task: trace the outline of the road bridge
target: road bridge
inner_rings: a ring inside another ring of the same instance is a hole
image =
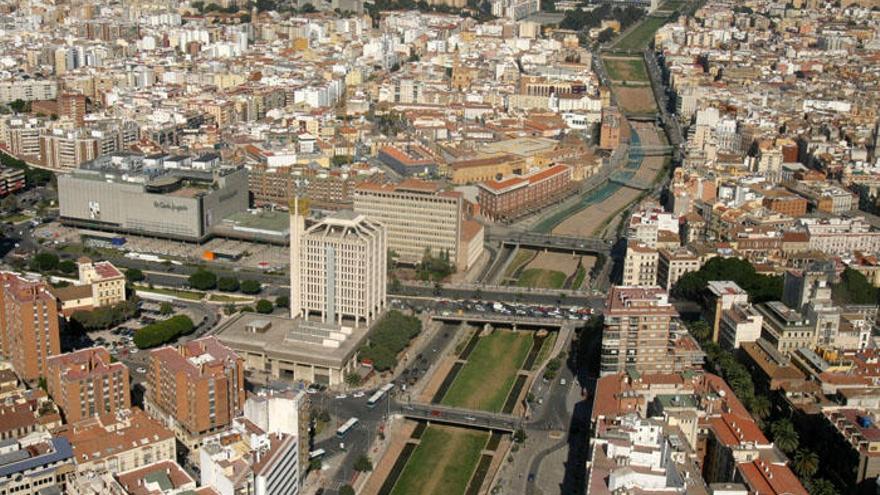
[[[513,415],[445,406],[434,404],[414,403],[395,404],[397,413],[409,419],[420,420],[437,423],[507,432],[513,433],[521,424],[521,418]]]
[[[659,146],[658,144],[654,146],[635,146],[631,148],[631,153],[636,155],[641,154],[640,155],[645,157],[654,156],[666,156],[672,154],[673,150],[673,147],[668,145]]]
[[[568,252],[592,254],[609,254],[612,246],[608,241],[598,238],[546,234],[534,232],[527,232],[496,227],[491,227],[485,238],[490,242],[500,242],[507,245],[532,248],[564,251]]]
[[[461,322],[487,324],[510,325],[515,328],[518,326],[525,326],[546,328],[550,327],[561,328],[570,323],[576,322],[579,320],[568,320],[559,318],[547,317],[538,317],[514,315],[509,315],[494,313],[451,313],[446,315],[438,314],[431,317],[433,320],[445,322]]]
[[[643,191],[647,191],[652,188],[651,184],[634,178],[627,177],[622,174],[614,174],[609,178],[609,182],[617,184],[634,189]]]

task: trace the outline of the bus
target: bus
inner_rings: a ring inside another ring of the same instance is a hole
[[[311,451],[309,454],[309,459],[312,460],[317,459],[323,457],[326,453],[324,449],[316,449],[318,450]]]
[[[359,421],[357,417],[352,417],[344,424],[338,429],[336,433],[338,438],[343,438]]]
[[[394,387],[394,383],[390,383],[383,386],[378,390],[369,398],[366,405],[370,408],[374,407],[383,397],[387,393],[391,391]]]

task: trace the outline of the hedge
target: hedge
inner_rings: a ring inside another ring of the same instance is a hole
[[[194,330],[194,325],[191,319],[185,315],[177,315],[166,320],[157,322],[144,327],[136,332],[133,339],[136,346],[141,349],[155,347],[173,341],[182,335],[186,335],[190,333]]]
[[[360,359],[371,360],[375,369],[379,371],[383,371],[393,368],[397,362],[397,356],[421,330],[421,322],[417,317],[407,316],[396,310],[392,310],[387,313],[375,326],[369,337],[369,343],[360,349]]]

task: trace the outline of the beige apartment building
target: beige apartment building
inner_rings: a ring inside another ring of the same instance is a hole
[[[668,300],[667,292],[659,287],[637,287],[613,286],[607,299],[601,350],[600,371],[602,376],[631,370],[641,373],[656,373],[671,372],[675,366],[669,347],[670,324],[673,318],[677,317],[678,313]]]
[[[20,378],[27,381],[35,380],[46,375],[48,358],[60,353],[59,325],[58,309],[55,297],[50,293],[48,285],[41,281],[28,280],[11,273],[0,272],[0,343],[3,357],[12,363],[13,369]]]
[[[354,190],[354,211],[380,223],[385,227],[387,236],[387,248],[395,252],[402,263],[415,264],[421,261],[426,251],[430,251],[435,257],[446,251],[459,272],[467,269],[475,262],[474,255],[462,246],[466,244],[464,224],[466,222],[464,200],[460,193],[441,190],[439,183],[412,179],[408,179],[396,184],[361,183]],[[482,248],[475,256],[482,254]]]
[[[657,268],[657,284],[669,291],[682,276],[690,272],[698,271],[701,267],[700,258],[686,248],[682,247],[674,250],[661,249],[659,252]]]
[[[386,304],[386,261],[387,255],[386,232],[384,226],[362,215],[347,211],[338,212],[305,230],[303,213],[297,205],[291,219],[291,315],[295,318],[299,316],[319,316],[321,322],[334,322],[342,326],[343,320],[352,320],[356,328],[363,322],[368,325],[380,315]]]
[[[657,284],[659,254],[657,250],[640,243],[631,243],[627,246],[627,250],[624,262],[624,267],[622,281],[622,285],[629,286],[649,286]]]

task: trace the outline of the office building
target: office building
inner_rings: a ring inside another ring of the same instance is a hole
[[[5,104],[18,100],[28,101],[45,100],[51,100],[57,98],[58,88],[58,81],[54,79],[22,79],[20,80],[12,80],[0,81],[0,103]]]
[[[671,320],[679,315],[668,300],[667,292],[659,287],[613,286],[607,298],[602,343],[600,370],[602,376],[631,369],[637,372],[670,372],[673,368],[673,360],[670,354],[669,341]]]
[[[25,279],[11,273],[0,272],[0,341],[3,357],[9,361],[20,378],[29,382],[46,376],[47,362],[50,357],[60,354],[59,323],[57,303],[47,284],[41,281]]]
[[[627,247],[622,278],[622,285],[627,286],[652,286],[657,284],[657,276],[659,257],[658,251],[643,244],[629,243]]]
[[[385,228],[387,237],[387,249],[394,251],[399,262],[413,265],[421,262],[426,252],[430,252],[433,256],[440,256],[446,253],[459,271],[467,270],[476,260],[464,249],[467,217],[465,201],[459,192],[441,190],[439,183],[409,179],[396,184],[361,183],[354,189],[354,211],[382,224]],[[476,252],[477,257],[483,253],[481,249]],[[478,223],[478,229],[483,230]]]
[[[337,213],[304,230],[304,211],[299,210],[301,201],[297,201],[291,219],[291,317],[318,315],[321,322],[332,322],[342,326],[343,320],[351,320],[356,328],[363,322],[368,325],[380,315],[386,304],[386,278],[387,248],[385,227],[361,214],[345,211]]]
[[[46,378],[48,391],[57,405],[61,408],[67,422],[72,423],[98,415],[111,414],[130,408],[129,372],[124,363],[114,361],[105,347],[92,347],[48,358]]]
[[[168,346],[151,351],[147,373],[148,388],[145,397],[145,408],[148,413],[172,430],[180,441],[191,451],[198,448],[203,437],[217,432],[229,425],[234,417],[241,413],[245,402],[244,383],[244,362],[238,355],[211,336],[190,341],[175,348]]]
[[[297,436],[280,433],[267,433],[245,418],[236,418],[229,429],[206,439],[200,451],[199,465],[202,485],[212,487],[222,495],[297,495],[300,491],[299,440]]]
[[[247,170],[243,168],[225,168],[209,171],[187,169],[145,170],[142,161],[115,160],[109,156],[58,177],[60,220],[64,225],[115,232],[123,232],[197,242],[205,241],[212,236],[212,227],[221,224],[224,218],[248,210]]]
[[[109,472],[113,474],[139,468],[160,461],[176,461],[176,440],[173,433],[138,408],[119,410],[111,414],[100,415],[65,426],[58,430],[58,435],[66,439],[72,447],[77,474]]]
[[[551,205],[560,200],[573,188],[572,177],[572,168],[563,164],[557,164],[542,170],[535,170],[526,174],[510,176],[485,181],[478,184],[479,192],[478,199],[483,216],[494,221],[512,220],[526,214]]]
[[[25,439],[0,442],[0,493],[20,495],[41,495],[55,493],[64,493],[64,487],[67,477],[72,471],[72,450],[68,441],[63,438],[51,436],[47,433],[40,433]]]

